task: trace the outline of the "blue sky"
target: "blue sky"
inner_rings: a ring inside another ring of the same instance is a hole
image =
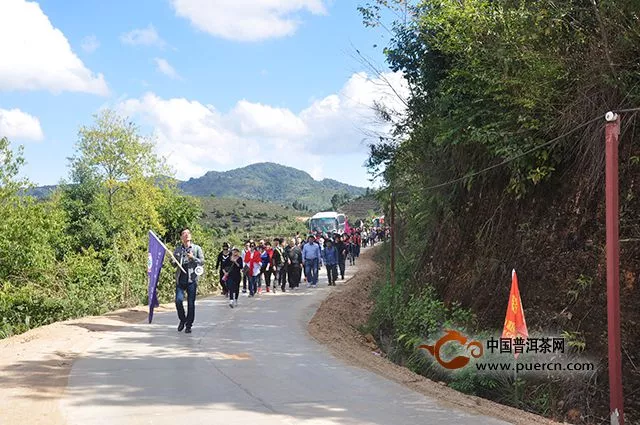
[[[7,136],[13,145],[24,144],[27,163],[23,173],[38,185],[55,184],[68,173],[67,158],[73,154],[79,126],[92,124],[92,116],[102,108],[113,108],[139,124],[144,134],[154,137],[158,154],[166,156],[181,180],[198,176],[209,170],[223,171],[266,160],[301,168],[317,178],[332,178],[362,187],[370,184],[363,164],[368,154],[363,139],[371,132],[385,131],[384,125],[376,121],[370,106],[378,100],[399,111],[402,103],[371,70],[355,58],[355,47],[386,71],[382,49],[387,42],[384,32],[365,28],[356,8],[360,2],[345,0],[141,0],[131,1],[43,0],[36,2],[1,0],[0,5],[0,37],[11,42],[0,44],[0,109],[0,137]],[[387,72],[383,78],[404,93],[404,81],[400,75]]]

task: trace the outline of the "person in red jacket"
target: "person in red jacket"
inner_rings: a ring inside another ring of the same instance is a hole
[[[244,261],[244,268],[245,272],[249,277],[249,287],[250,297],[253,297],[257,291],[257,284],[260,277],[261,262],[261,258],[260,253],[256,246],[255,242],[250,243],[250,249],[245,254]]]

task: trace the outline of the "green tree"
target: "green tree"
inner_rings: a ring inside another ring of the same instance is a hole
[[[72,170],[84,168],[100,179],[106,190],[109,209],[112,210],[116,193],[128,185],[130,189],[137,181],[168,174],[163,161],[153,153],[154,142],[139,135],[139,128],[133,123],[111,110],[105,110],[95,116],[95,123],[91,126],[83,126],[79,131],[79,139],[76,145],[77,155],[71,158]]]
[[[53,203],[39,202],[24,193],[32,186],[27,180],[17,177],[24,162],[21,146],[14,153],[7,138],[0,138],[0,218],[0,235],[0,282],[4,280],[20,285],[37,282],[44,283],[51,277],[55,270],[56,253],[51,242],[62,237],[62,216],[57,212]]]
[[[145,269],[131,266],[129,264],[141,264],[145,261],[148,230],[153,229],[159,234],[165,234],[165,223],[172,224],[174,217],[161,218],[161,212],[167,212],[166,205],[171,202],[161,187],[170,185],[169,173],[162,159],[155,155],[152,141],[141,136],[136,125],[113,111],[107,110],[97,115],[94,124],[80,128],[76,155],[71,158],[71,183],[65,187],[64,204],[69,220],[69,231],[78,231],[79,238],[77,248],[81,251],[94,247],[104,264],[104,278],[118,286],[119,304],[124,305],[136,304],[144,300],[145,286]]]

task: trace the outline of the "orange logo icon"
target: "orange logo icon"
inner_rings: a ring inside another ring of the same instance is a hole
[[[483,345],[478,341],[472,341],[467,344],[468,338],[456,330],[447,330],[447,333],[436,342],[435,345],[421,345],[417,348],[426,350],[430,352],[442,367],[453,370],[461,368],[467,365],[471,358],[467,356],[458,356],[447,362],[442,359],[440,355],[441,348],[447,343],[451,341],[457,342],[467,350],[473,358],[480,358],[483,354]]]

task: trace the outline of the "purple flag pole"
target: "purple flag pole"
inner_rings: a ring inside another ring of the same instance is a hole
[[[151,323],[153,318],[153,312],[154,308],[159,306],[157,295],[157,287],[161,270],[162,269],[165,252],[165,247],[162,243],[152,231],[149,231],[149,240],[148,261],[147,268],[149,280],[148,291],[149,315],[149,323]]]

